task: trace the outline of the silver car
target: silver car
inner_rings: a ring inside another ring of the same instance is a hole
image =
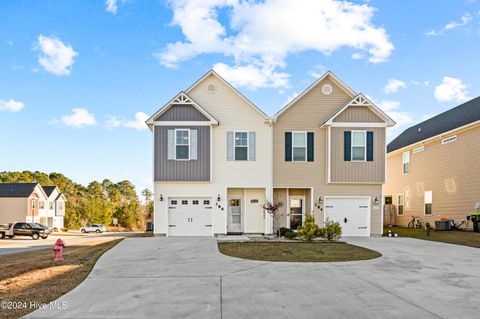
[[[87,224],[87,225],[79,229],[83,233],[93,232],[100,233],[106,232],[107,230],[105,226],[100,224]]]

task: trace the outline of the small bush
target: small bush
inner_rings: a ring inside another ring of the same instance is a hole
[[[331,221],[327,218],[325,222],[325,236],[329,241],[336,240],[337,240],[341,237],[342,233],[342,229],[340,223]]]
[[[66,227],[60,229],[64,232],[68,232],[68,228],[64,228]]]
[[[298,235],[298,233],[297,232],[289,231],[285,233],[284,237],[288,239],[293,239],[297,237]]]
[[[53,232],[58,232],[58,228],[56,227],[54,227],[53,230]]]
[[[284,237],[286,234],[287,233],[292,231],[290,229],[285,227],[281,227],[278,231],[280,237]]]
[[[319,231],[319,226],[315,223],[315,219],[313,215],[311,214],[306,216],[303,226],[299,227],[298,230],[298,235],[303,237],[305,240],[310,241],[315,238],[318,237]]]

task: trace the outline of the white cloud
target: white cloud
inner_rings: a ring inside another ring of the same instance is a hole
[[[394,79],[389,79],[388,82],[384,88],[385,93],[395,93],[399,91],[400,89],[405,88],[406,88],[406,83],[400,80]]]
[[[217,53],[233,58],[233,65],[220,64],[216,66],[226,72],[222,76],[233,78],[239,84],[249,87],[288,87],[288,74],[278,70],[285,68],[287,55],[312,50],[328,55],[344,47],[348,47],[365,52],[370,62],[375,63],[386,61],[395,48],[389,40],[385,29],[375,26],[373,22],[375,9],[365,4],[356,4],[351,2],[327,0],[323,1],[311,0],[267,0],[259,2],[235,0],[191,0],[175,1],[171,0],[169,4],[174,14],[172,25],[180,27],[186,40],[167,44],[163,50],[154,54],[161,64],[170,68],[178,67],[180,63],[199,55]],[[227,23],[219,19],[219,10],[227,11]]]
[[[94,115],[84,108],[72,108],[72,114],[68,115],[62,116],[60,120],[54,119],[50,122],[52,124],[59,123],[59,122],[65,125],[77,128],[80,128],[86,126],[91,126],[97,123]]]
[[[137,112],[135,115],[135,116],[134,120],[123,123],[123,126],[129,128],[133,128],[137,130],[145,130],[148,128],[145,122],[149,117],[148,115],[142,112]]]
[[[352,59],[357,59],[355,60],[362,59],[364,58],[364,55],[360,53],[354,53],[351,55]]]
[[[114,116],[108,114],[108,118],[105,122],[107,129],[111,129],[119,127],[132,128],[138,130],[144,130],[148,129],[147,124],[146,126],[145,122],[149,117],[148,115],[143,112],[137,112],[135,115],[133,120],[122,120]]]
[[[114,15],[117,13],[118,9],[118,0],[106,0],[105,3],[105,9],[106,11],[111,13]],[[120,0],[121,3],[123,3],[127,0]]]
[[[289,103],[297,97],[300,93],[295,91],[295,93],[294,91],[291,95],[290,94],[287,98],[285,102],[285,104],[288,104]]]
[[[25,106],[23,102],[12,100],[14,99],[4,100],[0,99],[0,111],[14,112],[18,112],[24,108]]]
[[[71,69],[74,62],[74,58],[78,55],[70,45],[66,45],[59,39],[55,37],[47,37],[39,34],[38,39],[38,45],[37,49],[41,51],[41,53],[38,58],[39,65],[40,63],[46,71],[56,75],[67,75],[71,73]]]
[[[433,29],[427,32],[425,32],[425,35],[430,36],[436,36],[441,35],[447,31],[448,31],[462,27],[466,25],[471,22],[473,18],[471,14],[469,13],[465,13],[460,19],[460,21],[452,21],[446,24],[445,26],[438,30]]]
[[[389,100],[383,100],[375,104],[383,110],[384,110],[386,114],[392,118],[397,124],[392,128],[388,129],[388,140],[391,140],[404,130],[406,128],[414,123],[413,115],[408,112],[402,111],[400,109],[401,105],[401,101]]]
[[[464,84],[461,79],[451,77],[447,76],[444,76],[442,82],[434,88],[434,95],[437,101],[442,102],[452,101],[454,100],[458,102],[462,102],[470,99],[467,85]]]

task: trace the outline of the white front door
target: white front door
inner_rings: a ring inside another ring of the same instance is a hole
[[[212,212],[213,208],[210,198],[169,198],[168,207],[168,236],[213,236],[212,229]]]
[[[305,212],[305,197],[303,196],[290,196],[289,199],[289,210],[287,224],[290,229],[295,230],[303,225]]]
[[[227,232],[234,233],[241,233],[243,232],[243,228],[242,226],[243,222],[242,207],[242,199],[240,198],[230,198],[229,200],[228,217]]]
[[[370,207],[371,198],[361,197],[344,198],[342,197],[327,197],[325,204],[325,219],[328,219],[332,221],[338,221],[342,228],[342,236],[370,236],[370,216],[371,212]]]

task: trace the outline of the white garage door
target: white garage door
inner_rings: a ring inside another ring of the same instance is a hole
[[[212,236],[212,202],[210,198],[169,198],[168,213],[169,236]]]
[[[342,226],[343,236],[370,236],[370,198],[341,198],[327,197],[325,205],[325,217],[331,220],[340,222],[341,227]]]

